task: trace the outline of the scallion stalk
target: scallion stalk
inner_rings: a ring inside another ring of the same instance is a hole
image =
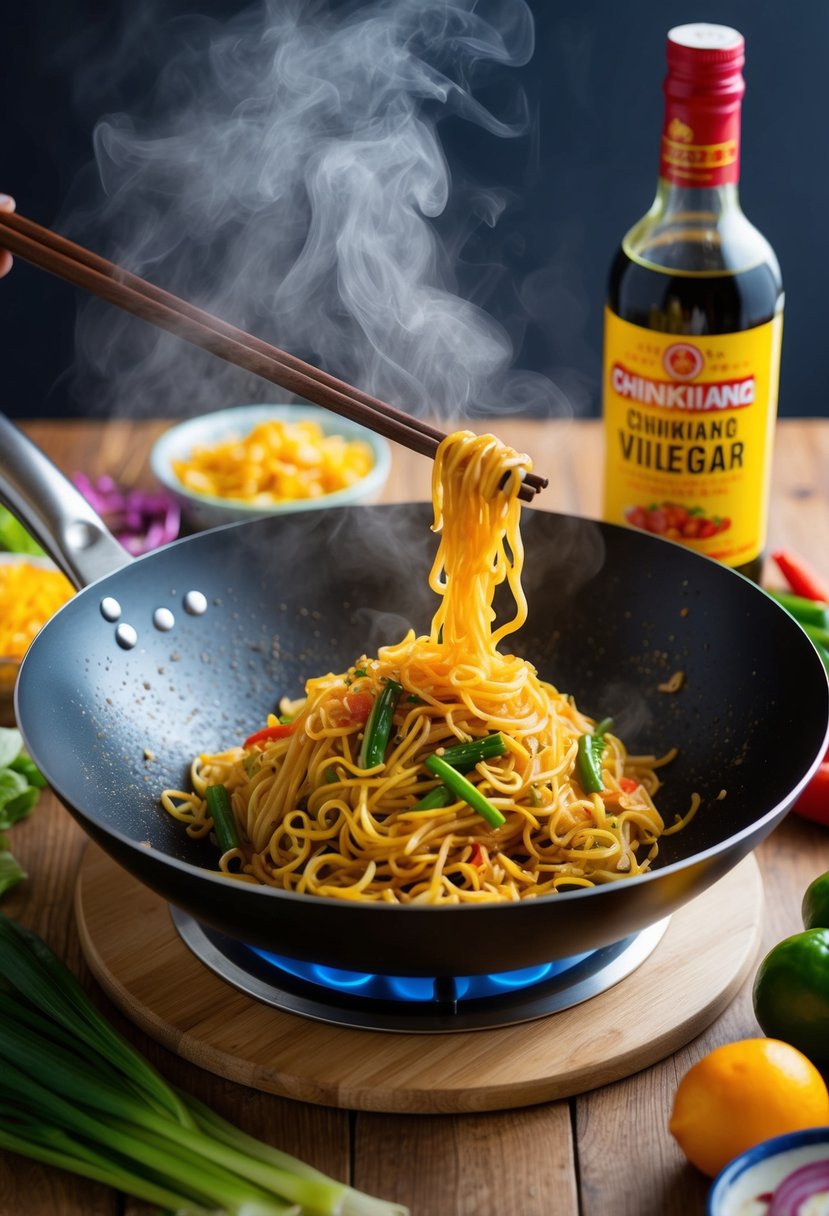
[[[501,732],[497,732],[487,736],[447,748],[439,753],[443,760],[460,771],[473,767],[483,760],[506,754],[507,748]]]
[[[237,827],[233,813],[228,792],[225,786],[221,784],[209,785],[205,792],[205,798],[219,845],[222,854],[240,847],[240,842]]]
[[[174,1091],[137,1051],[110,1027],[72,975],[38,937],[0,913],[0,1146],[105,1183],[184,1216],[338,1216],[405,1216],[404,1207],[367,1196],[244,1134],[197,1101]]]
[[[6,1119],[19,1121],[19,1111],[15,1109],[7,1114],[0,1103],[0,1148],[28,1157],[102,1183],[182,1216],[215,1216],[215,1208],[198,1205],[160,1183],[141,1176],[122,1164],[114,1164],[106,1156],[96,1152],[86,1144],[68,1135],[62,1130],[31,1120],[20,1123],[16,1130],[10,1130]]]
[[[606,745],[605,735],[612,725],[612,718],[606,718],[596,725],[592,733],[580,735],[577,745],[576,773],[583,790],[587,793],[599,793],[604,787],[601,768],[601,761]]]
[[[461,772],[470,769],[483,760],[506,754],[508,749],[500,731],[487,736],[445,748],[439,753],[435,753],[444,763]],[[408,809],[418,811],[435,809],[448,806],[460,796],[452,791],[447,784],[439,784],[420,799]]]
[[[401,683],[388,679],[382,691],[375,699],[367,721],[358,760],[359,768],[364,769],[372,769],[383,762],[392,724],[394,712],[403,689]]]
[[[0,972],[6,988],[10,986],[50,1020],[62,1027],[113,1066],[116,1071],[130,1079],[138,1089],[183,1124],[192,1124],[192,1117],[159,1074],[109,1025],[70,971],[38,935],[0,913]]]
[[[445,784],[439,784],[426,794],[408,809],[415,811],[431,810],[447,806],[458,799]]]
[[[426,767],[441,779],[444,785],[479,814],[495,829],[501,826],[507,821],[503,815],[469,780],[437,755],[432,755],[425,762]]]

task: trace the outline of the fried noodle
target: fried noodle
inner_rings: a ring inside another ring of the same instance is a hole
[[[433,477],[434,529],[441,538],[428,581],[440,600],[427,637],[410,631],[399,642],[358,658],[346,672],[309,679],[303,701],[280,706],[292,721],[281,729],[274,715],[268,721],[276,736],[193,759],[190,791],[165,790],[161,804],[197,838],[214,829],[205,795],[209,785],[223,785],[228,792],[240,843],[221,857],[220,870],[236,878],[306,894],[349,900],[436,904],[515,900],[606,882],[648,870],[666,827],[652,800],[660,784],[654,756],[629,756],[621,740],[608,731],[601,760],[602,791],[588,794],[579,782],[576,760],[579,737],[592,732],[596,723],[580,712],[572,698],[541,679],[528,660],[500,652],[499,645],[525,622],[528,608],[521,586],[523,559],[518,491],[531,462],[493,437],[464,431],[447,436],[438,450]],[[506,753],[481,760],[464,775],[505,820],[494,828],[465,800],[449,793],[447,805],[418,807],[442,782],[424,763],[430,756],[500,731]],[[371,768],[360,765],[367,712],[391,680],[402,686],[383,759]],[[511,618],[496,625],[493,601],[497,586],[506,582],[515,607]]]

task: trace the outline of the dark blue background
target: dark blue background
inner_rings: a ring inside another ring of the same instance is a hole
[[[530,135],[506,142],[452,118],[440,125],[450,164],[459,174],[508,189],[511,203],[498,225],[477,232],[467,252],[474,264],[496,260],[503,266],[486,307],[501,319],[515,318],[516,286],[530,271],[543,269],[547,293],[536,317],[511,327],[521,345],[516,362],[547,374],[563,387],[580,413],[598,413],[602,310],[607,268],[620,236],[649,205],[653,195],[661,119],[665,32],[672,25],[693,20],[717,21],[739,27],[747,41],[741,194],[746,212],[773,244],[781,263],[787,295],[779,413],[786,416],[829,415],[825,378],[827,343],[825,313],[829,236],[824,217],[829,196],[829,138],[825,49],[829,42],[829,7],[824,0],[800,0],[786,5],[770,0],[736,0],[691,4],[684,0],[532,0],[538,40],[531,64],[510,74],[521,78],[534,116]],[[55,222],[70,195],[78,196],[80,172],[91,159],[91,134],[96,119],[107,110],[126,110],[147,84],[139,53],[131,76],[102,84],[93,104],[76,102],[75,81],[93,71],[131,6],[82,0],[32,0],[5,11],[0,99],[3,117],[0,150],[0,188],[16,195],[20,211],[48,225]],[[72,390],[74,290],[19,261],[12,276],[0,285],[3,409],[13,416],[83,414],[88,407]],[[165,11],[227,15],[242,7],[225,0],[170,0]]]

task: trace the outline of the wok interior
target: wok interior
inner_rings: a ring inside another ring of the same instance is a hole
[[[264,520],[201,534],[149,555],[77,596],[38,637],[24,663],[18,690],[18,717],[30,750],[56,790],[84,826],[126,866],[173,898],[181,882],[167,858],[213,868],[217,855],[209,841],[194,842],[158,806],[163,787],[186,788],[192,755],[237,744],[260,725],[282,695],[299,695],[308,676],[340,670],[412,627],[427,632],[436,601],[426,581],[435,547],[428,505],[345,508]],[[658,805],[668,823],[686,811],[696,790],[703,807],[689,827],[661,842],[658,869],[727,843],[784,805],[817,756],[827,729],[827,688],[817,655],[797,625],[755,586],[724,568],[676,546],[630,530],[537,511],[525,511],[523,528],[529,621],[507,644],[535,664],[541,676],[575,697],[583,712],[611,717],[630,751],[661,754],[676,746],[680,754],[665,770]],[[272,893],[224,881],[217,903],[201,872],[190,882],[208,917],[238,933],[237,909]],[[121,649],[98,607],[104,595],[114,596],[139,637],[133,650]],[[188,615],[182,601],[190,590],[202,591],[209,605],[204,615]],[[176,625],[167,633],[153,627],[153,614],[159,606],[172,609]],[[683,687],[672,693],[658,688],[680,671]],[[153,874],[141,873],[141,853],[153,857]],[[609,897],[609,886],[585,893],[590,901]],[[744,845],[727,860],[732,865],[747,849]],[[123,849],[121,835],[139,847]]]

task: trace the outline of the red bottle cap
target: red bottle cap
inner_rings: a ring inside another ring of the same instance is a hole
[[[668,74],[664,86],[666,108],[661,151],[660,176],[679,186],[706,187],[737,181],[739,176],[740,107],[745,88],[742,72],[744,61],[744,39],[737,30],[725,26],[697,23],[675,27],[669,31],[667,43]]]
[[[676,26],[668,32],[667,57],[669,73],[710,75],[715,77],[719,74],[741,69],[744,63],[744,40],[742,35],[731,27],[701,23]]]

